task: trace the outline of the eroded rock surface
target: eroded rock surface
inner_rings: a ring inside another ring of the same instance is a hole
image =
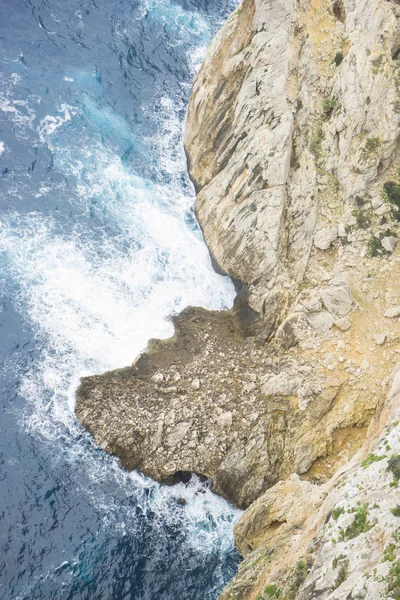
[[[165,481],[182,472],[194,472],[212,478],[214,490],[241,507],[246,507],[280,478],[293,471],[305,474],[319,457],[328,455],[339,429],[359,428],[347,450],[354,453],[367,423],[375,410],[378,398],[371,398],[358,413],[350,400],[346,414],[340,415],[340,399],[336,410],[331,410],[340,393],[344,391],[349,376],[344,370],[334,378],[326,378],[322,361],[312,369],[305,361],[280,355],[279,348],[274,350],[243,336],[233,313],[211,313],[201,309],[188,308],[175,319],[176,335],[169,340],[151,342],[148,350],[133,366],[94,377],[84,378],[77,394],[76,415],[93,434],[100,447],[120,457],[122,465],[130,470],[135,468],[160,481]],[[323,432],[320,440],[315,437]]]
[[[383,400],[386,380],[394,364],[400,332],[399,324],[391,319],[389,332],[385,308],[396,301],[400,288],[392,284],[391,269],[398,268],[398,257],[392,256],[385,259],[388,269],[371,277],[373,270],[382,264],[371,259],[354,275],[351,285],[341,272],[330,281],[320,281],[320,287],[307,288],[299,295],[295,316],[289,317],[290,335],[297,341],[287,349],[286,336],[268,344],[255,326],[249,334],[237,312],[211,312],[189,307],[174,320],[176,333],[170,340],[151,341],[148,349],[133,366],[83,380],[77,394],[76,414],[102,448],[120,457],[123,465],[130,470],[136,468],[162,482],[181,472],[195,472],[212,478],[214,490],[241,507],[246,507],[277,481],[296,473],[314,482],[325,482],[341,463],[348,461],[362,444],[371,418]],[[345,286],[347,302],[352,287],[356,296],[364,300],[358,307],[352,299],[352,310],[347,315],[350,327],[336,325],[337,316],[321,308],[327,290],[340,289]],[[329,318],[329,327],[316,325],[315,314]],[[383,344],[377,332],[385,331]]]
[[[350,598],[365,598],[369,600],[398,597],[400,561],[399,498],[398,483],[400,475],[400,364],[394,369],[394,377],[383,412],[371,424],[366,442],[354,458],[337,472],[331,480],[320,487],[301,480],[295,475],[288,480],[280,482],[258,499],[244,514],[235,528],[236,543],[245,558],[236,577],[225,589],[220,600],[265,600],[278,597],[303,600],[314,598],[344,600]]]
[[[185,139],[189,170],[197,191],[197,215],[212,254],[223,271],[249,285],[251,306],[263,316],[267,332],[275,329],[302,282],[314,239],[316,253],[336,246],[338,237],[346,237],[345,228],[373,221],[391,211],[386,202],[377,203],[382,191],[380,183],[396,159],[400,117],[397,69],[397,58],[400,40],[397,3],[384,0],[245,0],[214,39],[195,82],[189,106]]]

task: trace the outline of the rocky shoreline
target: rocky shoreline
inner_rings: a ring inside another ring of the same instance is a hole
[[[235,529],[236,541],[244,559],[237,576],[222,593],[223,600],[340,598],[398,598],[400,594],[400,530],[397,483],[400,478],[399,402],[400,306],[400,255],[397,246],[400,218],[400,159],[398,148],[400,129],[400,5],[394,0],[244,0],[212,42],[192,90],[184,140],[190,174],[197,192],[196,213],[217,268],[241,283],[233,311],[212,312],[191,306],[173,319],[176,334],[169,340],[151,340],[147,349],[130,367],[83,379],[77,393],[76,415],[102,448],[119,457],[126,469],[139,469],[158,481],[171,482],[194,472],[212,479],[214,490],[246,511]]]

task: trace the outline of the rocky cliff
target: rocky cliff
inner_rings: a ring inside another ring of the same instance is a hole
[[[236,578],[223,592],[222,599],[311,598],[399,598],[400,588],[396,493],[400,477],[398,429],[395,416],[400,382],[395,369],[400,351],[400,291],[398,239],[400,216],[400,159],[397,142],[400,130],[400,5],[394,0],[244,0],[212,42],[193,88],[188,111],[185,140],[189,171],[197,192],[196,212],[217,269],[235,279],[239,292],[234,310],[218,313],[190,307],[174,319],[176,335],[168,341],[154,340],[131,367],[82,380],[77,396],[76,414],[102,448],[118,456],[127,469],[137,468],[157,480],[171,482],[193,471],[212,479],[214,490],[246,510],[236,529],[237,544],[245,558]]]
[[[190,173],[197,189],[197,214],[210,250],[221,270],[248,284],[250,305],[264,317],[268,333],[272,331],[297,293],[311,258],[317,257],[314,276],[320,278],[324,260],[313,247],[324,252],[348,238],[346,228],[363,225],[370,219],[375,224],[391,208],[382,202],[382,184],[390,175],[391,167],[395,169],[400,116],[397,61],[400,45],[397,3],[384,0],[245,0],[213,41],[195,83],[189,107],[185,140]]]

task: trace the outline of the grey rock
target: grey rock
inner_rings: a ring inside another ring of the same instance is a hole
[[[317,231],[314,237],[314,243],[315,247],[321,250],[327,250],[333,243],[337,238],[338,233],[337,228],[326,227],[318,231]]]
[[[159,384],[164,381],[164,377],[162,373],[158,372],[152,376],[151,381],[154,383]]]
[[[380,334],[375,336],[374,338],[375,342],[378,346],[382,346],[385,344],[387,337],[386,333],[382,333]]]
[[[333,326],[334,322],[334,317],[328,312],[323,310],[318,312],[311,312],[304,314],[309,324],[317,331],[324,334],[328,332]]]
[[[232,425],[233,420],[233,416],[231,411],[228,411],[223,413],[219,416],[217,420],[221,427],[231,427]]]
[[[385,311],[384,316],[384,317],[389,318],[395,318],[399,316],[400,316],[400,306],[395,306]]]
[[[375,210],[382,206],[383,202],[383,199],[378,195],[373,198],[371,202],[372,208]]]
[[[390,211],[390,207],[388,204],[384,203],[381,206],[374,211],[377,216],[383,216],[389,213]]]
[[[295,329],[295,325],[298,321],[302,313],[294,313],[287,318],[281,325],[278,329],[276,335],[276,339],[281,345],[284,349],[288,349],[298,344],[298,340],[296,336]]]
[[[398,238],[393,236],[387,236],[381,239],[381,244],[384,249],[388,252],[392,253],[396,249],[398,241]]]
[[[353,303],[353,299],[349,285],[336,285],[334,284],[324,290],[321,295],[324,305],[328,311],[340,317],[345,317],[350,312]]]
[[[261,389],[263,394],[267,396],[279,395],[286,396],[296,395],[302,384],[302,381],[299,377],[291,376],[284,372],[274,376],[268,376],[263,378],[263,383]]]
[[[352,324],[350,319],[348,317],[345,317],[341,318],[336,318],[334,321],[334,325],[336,326],[343,331],[348,331],[346,330],[350,329]]]
[[[191,383],[191,387],[195,390],[199,390],[201,385],[200,380],[199,378],[194,378]]]

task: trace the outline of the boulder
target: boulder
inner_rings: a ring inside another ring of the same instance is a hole
[[[340,274],[333,279],[331,285],[323,290],[321,296],[324,305],[329,312],[340,317],[345,317],[350,312],[353,303],[353,299],[350,287],[347,281],[347,276]]]
[[[328,332],[332,328],[334,324],[334,318],[329,312],[322,310],[322,311],[306,313],[305,316],[309,324],[318,332],[324,334]]]
[[[393,236],[386,236],[381,239],[381,244],[382,246],[387,252],[392,253],[396,249],[398,241],[398,238]]]
[[[331,246],[338,236],[338,231],[336,226],[335,228],[329,227],[324,228],[317,231],[314,237],[314,243],[315,247],[321,250],[327,250]]]

